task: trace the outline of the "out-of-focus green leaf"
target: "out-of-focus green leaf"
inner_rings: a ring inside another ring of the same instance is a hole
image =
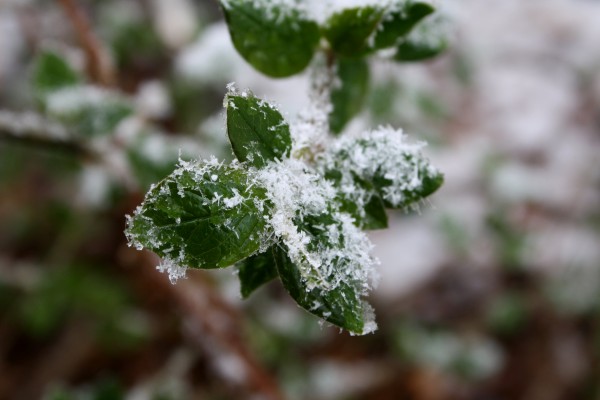
[[[54,52],[50,51],[44,51],[36,58],[33,74],[33,85],[34,89],[40,96],[62,88],[79,84],[82,80],[80,76],[64,59]]]
[[[81,313],[86,316],[91,316],[97,322],[101,324],[110,324],[119,318],[127,303],[126,294],[121,286],[112,278],[90,268],[77,266],[58,269],[44,274],[41,284],[20,304],[19,314],[26,328],[34,336],[44,336],[57,329],[66,317],[71,313]]]
[[[332,90],[331,97],[333,108],[329,118],[330,127],[332,132],[336,133],[340,133],[348,122],[361,110],[368,91],[369,77],[369,70],[368,65],[365,60],[360,59],[356,60],[352,59],[340,59],[337,64],[337,69],[336,73],[339,85]]]
[[[446,38],[441,31],[438,25],[441,21],[432,21],[431,23],[425,24],[421,24],[406,37],[400,41],[397,47],[397,51],[393,58],[399,62],[415,62],[422,61],[436,57],[446,50],[448,43]]]
[[[316,22],[309,19],[291,5],[284,7],[267,0],[254,1],[238,0],[221,0],[232,41],[236,49],[251,65],[264,74],[274,77],[284,77],[296,74],[301,71],[308,65],[312,58],[320,38],[319,28]]]
[[[46,96],[46,111],[48,115],[62,123],[75,134],[90,137],[111,134],[116,126],[126,117],[133,113],[133,107],[129,100],[118,93],[94,86],[82,85],[80,86],[67,87],[53,92]]]
[[[397,2],[391,6],[391,10],[386,12],[376,32],[373,49],[380,49],[395,46],[400,38],[408,34],[421,20],[435,11],[434,7],[427,3],[411,1],[406,1],[402,0]]]
[[[325,23],[323,30],[323,34],[330,44],[335,53],[348,57],[359,57],[365,54],[369,49],[368,40],[377,27],[384,13],[384,9],[380,7],[370,6],[360,7],[348,8],[333,14]]]

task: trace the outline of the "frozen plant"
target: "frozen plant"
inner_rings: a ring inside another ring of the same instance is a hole
[[[234,46],[243,57],[260,72],[273,77],[284,77],[299,73],[311,64],[311,106],[294,121],[287,121],[277,107],[247,91],[240,91],[231,84],[225,98],[228,137],[237,160],[229,164],[216,160],[180,161],[176,170],[149,190],[144,201],[128,219],[126,234],[131,245],[152,250],[164,259],[158,269],[168,272],[172,281],[182,277],[187,267],[207,269],[227,267],[237,263],[243,297],[278,276],[286,290],[301,307],[323,319],[356,334],[365,334],[376,330],[373,310],[364,299],[376,281],[375,267],[377,260],[370,254],[372,246],[364,230],[388,227],[385,208],[406,209],[415,207],[442,184],[443,176],[420,154],[423,144],[410,142],[400,131],[385,126],[356,137],[334,138],[360,109],[368,87],[368,55],[390,56],[397,61],[417,61],[436,56],[446,46],[438,36],[427,39],[427,32],[435,32],[428,20],[435,9],[428,3],[402,0],[339,4],[331,1],[324,12],[313,16],[310,3],[279,0],[221,0],[222,6]]]

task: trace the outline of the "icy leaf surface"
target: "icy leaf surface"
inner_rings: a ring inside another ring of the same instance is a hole
[[[260,168],[270,161],[279,160],[289,156],[291,145],[290,127],[275,107],[247,92],[241,94],[231,93],[227,95],[225,102],[227,109],[227,131],[234,153],[239,160]]]
[[[435,11],[432,5],[422,2],[406,1],[395,1],[386,11],[377,30],[374,40],[373,48],[378,49],[395,46],[401,38],[406,35],[423,19]]]
[[[46,95],[46,108],[47,114],[61,122],[78,134],[84,136],[98,136],[112,133],[117,124],[133,112],[133,108],[129,100],[118,93],[91,85],[67,86]]]
[[[354,285],[343,281],[335,290],[325,290],[318,287],[308,289],[298,268],[289,258],[284,251],[279,249],[276,253],[277,268],[283,284],[285,288],[298,305],[313,314],[318,316],[335,325],[343,328],[354,334],[365,334],[373,332],[376,328],[373,312],[371,306],[362,300]]]
[[[194,163],[183,162],[171,175],[150,190],[141,206],[136,211],[133,217],[128,218],[127,235],[131,244],[139,248],[147,248],[178,265],[196,268],[219,268],[226,267],[253,254],[266,246],[269,229],[263,216],[265,192],[251,178],[248,172],[238,165],[224,166],[214,160]]]
[[[368,90],[369,78],[369,70],[367,62],[361,59],[340,59],[337,64],[336,76],[337,80],[331,94],[331,101],[333,108],[329,118],[330,130],[335,133],[340,133],[348,122],[361,110],[363,104]]]
[[[340,188],[343,203],[355,203],[358,221],[366,217],[365,206],[370,204],[374,195],[380,196],[387,208],[404,208],[415,205],[415,203],[436,191],[443,183],[443,176],[421,153],[424,143],[409,143],[400,132],[388,127],[383,127],[357,138],[342,138],[320,158],[319,164],[323,174]],[[365,185],[365,181],[373,186]]]
[[[312,58],[320,38],[319,28],[316,22],[312,21],[298,8],[293,3],[277,0],[221,0],[232,41],[236,49],[251,65],[264,74],[274,77],[286,77],[302,71],[309,63]]]
[[[364,306],[361,299],[366,296],[375,278],[374,266],[377,262],[370,254],[372,246],[366,235],[354,223],[354,219],[348,214],[340,210],[335,187],[315,170],[300,160],[289,159],[271,164],[257,171],[257,179],[266,190],[266,195],[272,207],[268,222],[279,245],[279,249],[283,249],[289,262],[277,267],[284,286],[301,306],[316,315],[353,332],[360,333],[365,329],[358,326],[358,322],[347,322],[348,314],[362,320]],[[345,301],[335,302],[335,307],[322,308],[312,301],[315,296],[327,299],[328,304],[341,297]],[[371,326],[370,322],[364,322],[365,326]]]
[[[345,9],[332,15],[326,22],[323,33],[326,38],[335,52],[343,56],[352,57],[360,57],[368,51],[369,39],[374,32],[384,12],[384,8],[376,6],[367,6],[365,7],[357,7]]]
[[[275,262],[273,248],[269,248],[263,253],[254,255],[238,263],[238,275],[241,286],[241,293],[243,298],[247,298],[251,293],[264,284],[274,279],[278,276],[277,268]]]

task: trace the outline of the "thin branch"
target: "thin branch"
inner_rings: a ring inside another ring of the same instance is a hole
[[[99,157],[97,153],[83,143],[71,137],[65,128],[61,125],[32,112],[25,112],[19,113],[0,110],[0,142],[16,143],[51,151],[57,151],[73,155],[75,157],[87,160],[95,160]]]
[[[174,300],[185,317],[191,329],[190,339],[202,346],[202,336],[197,333],[202,332],[210,337],[212,341],[224,349],[236,355],[245,367],[247,381],[249,388],[261,394],[263,398],[270,400],[281,400],[286,399],[273,377],[263,367],[248,348],[240,336],[242,332],[241,325],[243,318],[238,312],[224,301],[219,293],[215,292],[213,287],[198,273],[186,280],[179,281],[176,285],[172,285],[167,278],[148,266],[157,264],[160,260],[155,254],[144,252],[139,255],[136,265],[145,278],[152,281],[152,286],[160,290],[169,298]]]
[[[115,82],[115,73],[105,50],[101,43],[94,34],[88,19],[75,0],[58,0],[71,22],[86,56],[86,65],[89,76],[95,82],[104,86],[112,86]]]

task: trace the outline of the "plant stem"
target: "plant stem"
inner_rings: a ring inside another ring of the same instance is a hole
[[[54,122],[48,120],[37,114],[30,112],[18,113],[0,110],[0,142],[16,143],[51,151],[57,151],[75,156],[75,157],[90,161],[98,159],[98,154],[82,142],[78,141],[70,136],[64,127]]]
[[[115,73],[107,54],[102,44],[96,37],[93,32],[90,24],[84,13],[78,5],[75,0],[58,0],[71,22],[86,56],[86,66],[88,74],[94,82],[103,86],[113,86],[115,82]]]

